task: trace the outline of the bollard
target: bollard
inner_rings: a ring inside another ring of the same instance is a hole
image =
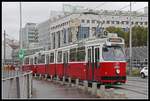
[[[101,85],[100,87],[100,91],[101,90],[105,91],[105,85]]]
[[[69,77],[68,80],[69,80],[69,84],[71,84],[71,77]]]
[[[76,85],[78,88],[79,83],[79,79],[76,79]]]
[[[98,83],[94,82],[92,84],[92,95],[96,95],[97,93],[97,84]]]
[[[63,84],[65,84],[65,76],[63,76]]]
[[[57,74],[57,81],[59,81],[59,76]]]
[[[47,80],[47,74],[45,74],[45,80]]]
[[[86,93],[88,90],[88,81],[85,80],[84,83],[84,89]]]
[[[36,72],[34,75],[35,79],[36,77]]]
[[[30,98],[30,91],[29,78],[29,74],[27,74],[27,98]]]
[[[17,94],[17,98],[20,98],[20,86],[19,77],[16,77],[16,82]]]
[[[101,85],[100,87],[101,88],[97,90],[97,97],[105,98],[106,94],[105,93],[105,85]]]
[[[29,77],[30,81],[30,96],[29,96],[31,99],[32,95],[32,89],[33,85],[32,84],[32,74],[30,74],[30,79]]]
[[[71,86],[71,77],[68,77],[69,83],[68,87],[69,86]]]
[[[39,78],[40,80],[42,78],[40,73]]]
[[[50,79],[51,77],[51,82],[53,80],[53,76],[51,74]]]
[[[109,98],[114,98],[114,88],[112,88],[104,90],[106,91],[107,95],[106,97]]]
[[[31,76],[31,97],[33,93],[33,80]]]

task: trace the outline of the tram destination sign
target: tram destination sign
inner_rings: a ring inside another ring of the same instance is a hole
[[[122,42],[122,39],[118,38],[109,38],[109,42]]]

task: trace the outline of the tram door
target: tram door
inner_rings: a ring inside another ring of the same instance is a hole
[[[67,72],[68,62],[68,52],[66,50],[63,54],[63,68],[64,66],[63,71],[63,75],[66,76],[67,76]]]
[[[45,73],[48,74],[49,68],[49,54],[46,54],[46,60],[45,69]]]
[[[99,66],[100,54],[100,50],[99,46],[89,46],[91,47],[87,47],[87,56],[88,60],[87,75],[87,79],[91,81],[96,81],[96,77],[95,79],[96,75],[96,72]]]

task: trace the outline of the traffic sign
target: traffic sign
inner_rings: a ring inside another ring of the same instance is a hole
[[[25,53],[24,49],[20,49],[19,52],[18,56],[19,54],[19,59],[21,59],[21,61],[24,57]]]

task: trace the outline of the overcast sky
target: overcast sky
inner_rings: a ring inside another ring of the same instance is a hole
[[[83,6],[87,8],[96,9],[114,10],[122,9],[121,8],[126,7],[122,10],[124,10],[128,11],[130,7],[129,6],[125,7],[127,5],[131,4],[129,2],[22,2],[22,27],[24,27],[24,26],[27,22],[31,22],[38,23],[42,22],[48,19],[50,15],[50,12],[51,10],[62,11],[62,5],[63,3],[65,4],[78,5]],[[8,37],[19,40],[19,30],[20,26],[19,9],[19,2],[2,2],[2,34],[6,29],[6,34],[8,34]],[[146,6],[148,6],[148,2],[133,2],[132,10],[137,10],[143,12],[144,12],[144,9],[142,9]]]

